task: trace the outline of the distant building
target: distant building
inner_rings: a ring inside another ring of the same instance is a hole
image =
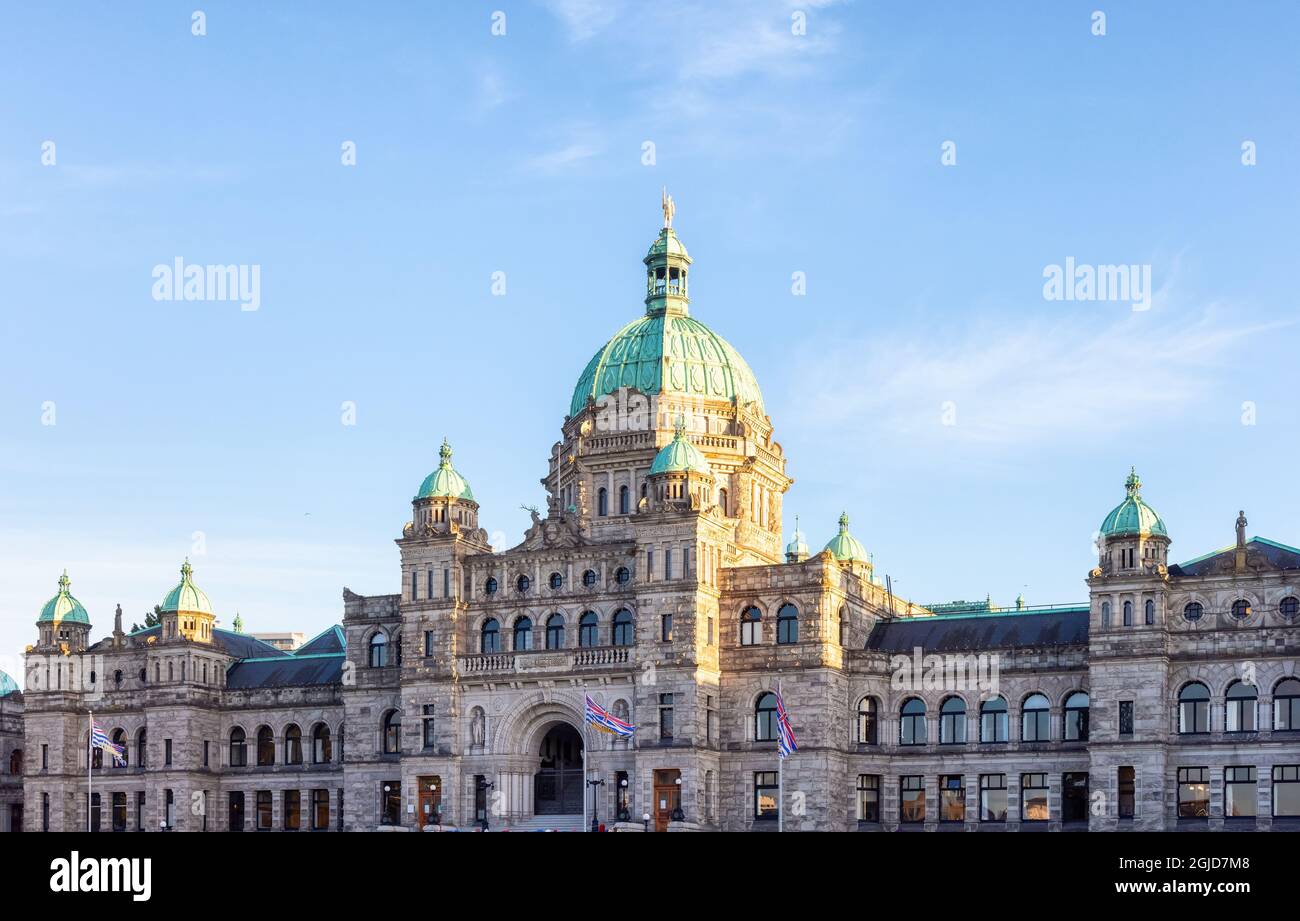
[[[294,651],[305,642],[306,634],[297,632],[289,632],[287,633],[256,633],[250,634],[253,638],[272,646],[283,651]]]

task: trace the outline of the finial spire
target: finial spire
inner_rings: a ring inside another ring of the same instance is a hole
[[[846,511],[843,511],[839,519],[839,526],[841,533],[847,532],[849,523],[849,518]]]
[[[1136,473],[1135,466],[1131,466],[1130,473],[1125,482],[1126,491],[1129,497],[1134,497],[1141,491],[1141,481],[1139,477]]]
[[[68,576],[66,568],[65,568],[58,582],[59,587],[61,592],[65,592],[66,593],[70,585],[70,580]]]
[[[666,187],[664,185],[661,200],[661,204],[664,220],[664,228],[671,229],[673,220],[675,213],[675,204],[672,198],[666,191]]]
[[[685,437],[686,429],[684,414],[679,413],[676,419],[674,428],[675,438],[682,439]]]
[[[450,459],[452,455],[452,450],[447,439],[445,437],[439,450],[440,462],[440,467],[446,467],[450,466]]]
[[[180,570],[183,581],[187,581],[190,579],[192,572],[192,568],[188,561],[188,557],[186,557]]]

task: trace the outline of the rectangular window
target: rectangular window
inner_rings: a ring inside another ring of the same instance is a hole
[[[754,773],[754,819],[776,819],[779,810],[778,775],[775,771]]]
[[[1224,814],[1226,818],[1255,818],[1257,814],[1258,787],[1256,767],[1251,766],[1231,766],[1224,769]]]
[[[164,739],[164,765],[170,766],[172,763],[172,739]]]
[[[939,821],[946,823],[959,823],[965,821],[966,801],[963,775],[945,775],[940,777],[940,784],[939,789],[940,801],[939,806],[940,810]]]
[[[859,774],[857,785],[857,818],[858,822],[878,823],[880,819],[880,779],[878,775]]]
[[[432,600],[434,592],[434,574],[432,568],[426,571],[426,597]]]
[[[980,822],[1006,822],[1008,807],[1008,797],[1005,774],[980,775]]]
[[[337,807],[336,811],[337,817],[337,830],[341,832],[344,830],[344,814],[343,810],[344,796],[344,791],[340,788],[337,795]]]
[[[41,767],[43,771],[48,770],[48,744],[41,744]]]
[[[42,793],[42,831],[49,832],[50,828],[50,798],[48,793]]]
[[[451,597],[450,584],[450,569],[444,567],[443,572],[443,593],[444,597]]]
[[[1273,817],[1293,817],[1300,816],[1300,765],[1280,765],[1273,768],[1273,788],[1272,793]]]
[[[328,789],[313,789],[312,794],[312,829],[318,831],[328,830],[329,825],[330,812],[329,793]]]
[[[1119,701],[1119,724],[1118,731],[1120,736],[1132,736],[1134,729],[1134,702],[1130,700]]]
[[[650,549],[647,549],[646,554],[646,581],[652,581],[654,569],[654,551]]]
[[[273,826],[272,792],[263,790],[256,793],[256,829],[260,831],[271,830]]]
[[[288,790],[283,792],[283,822],[285,830],[298,830],[300,826],[300,790]]]
[[[127,797],[125,792],[114,792],[112,795],[112,830],[115,832],[124,832],[127,827]]]
[[[715,623],[714,618],[711,616],[707,618],[707,644],[710,646],[714,645],[715,641]]]
[[[1199,768],[1180,768],[1177,773],[1178,793],[1178,818],[1208,819],[1209,807],[1209,775],[1208,768]]]
[[[1049,815],[1047,774],[1043,773],[1021,774],[1021,822],[1048,821]]]
[[[919,775],[900,776],[900,823],[923,823],[926,819],[924,777]]]
[[[244,828],[244,812],[245,808],[244,793],[240,791],[232,791],[229,796],[228,817],[229,830],[233,832],[242,832]]]
[[[712,745],[715,741],[716,729],[716,711],[714,707],[714,696],[706,696],[706,744]]]
[[[206,739],[203,743],[203,767],[206,768],[210,766],[210,742]]]
[[[173,790],[169,789],[164,789],[164,818],[167,828],[171,829],[175,827],[175,803]]]
[[[144,791],[137,791],[136,798],[136,831],[145,831],[146,795]]]
[[[1118,818],[1123,819],[1132,819],[1135,814],[1136,791],[1135,786],[1135,768],[1131,766],[1123,766],[1118,768],[1117,780],[1118,784]]]
[[[424,631],[424,657],[431,657],[433,654],[433,631]]]
[[[672,642],[673,617],[672,614],[665,614],[661,616],[661,642]]]
[[[436,738],[435,705],[426,703],[423,707],[423,747],[430,750],[436,746]]]
[[[1086,823],[1088,819],[1088,802],[1089,774],[1082,772],[1062,774],[1062,821],[1066,823]]]
[[[672,571],[673,551],[670,549],[666,549],[665,554],[664,576],[666,580],[672,580]]]
[[[659,694],[659,736],[661,740],[673,740],[673,719],[674,715],[673,702],[673,694],[669,693]]]
[[[412,569],[410,581],[410,597],[412,601],[418,600],[418,572]]]

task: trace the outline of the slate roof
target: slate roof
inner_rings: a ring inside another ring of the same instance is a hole
[[[292,686],[315,686],[341,684],[345,656],[341,653],[331,654],[316,654],[244,659],[231,666],[227,673],[226,688],[241,689]]]
[[[1255,558],[1262,558],[1270,565],[1278,569],[1300,569],[1300,550],[1274,541],[1258,537],[1252,537],[1246,542],[1249,556]],[[1180,564],[1171,565],[1168,570],[1172,576],[1200,576],[1214,573],[1220,565],[1221,561],[1233,561],[1236,548],[1235,544]]]
[[[345,638],[340,626],[333,625],[292,652],[294,656],[331,653],[341,654],[345,652]]]
[[[940,616],[897,619],[878,622],[868,637],[865,649],[872,651],[909,654],[918,646],[926,653],[983,651],[993,649],[1057,647],[1088,644],[1089,608],[1085,605],[1032,613],[1006,612],[965,616]]]

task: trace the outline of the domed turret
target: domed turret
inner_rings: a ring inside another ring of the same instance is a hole
[[[869,558],[866,548],[855,538],[848,531],[849,519],[846,512],[839,517],[839,533],[828,542],[824,549],[832,554],[836,560],[869,563]]]
[[[1132,467],[1125,481],[1126,498],[1104,518],[1099,531],[1098,549],[1100,569],[1106,573],[1130,571],[1166,566],[1170,540],[1164,521],[1141,497],[1142,482]]]
[[[39,642],[41,646],[53,646],[67,644],[70,651],[82,651],[87,645],[91,624],[85,608],[69,591],[70,582],[66,569],[58,581],[58,593],[44,604],[38,618]]]
[[[181,580],[164,598],[160,606],[160,620],[163,640],[182,639],[198,642],[211,642],[215,616],[207,595],[192,580],[192,568],[186,558],[180,570]]]
[[[20,689],[16,682],[5,672],[0,671],[0,698],[19,691]]]
[[[691,443],[687,435],[684,417],[678,416],[672,441],[660,449],[653,462],[648,475],[657,509],[705,509],[711,504],[713,473],[703,453]]]
[[[796,515],[796,527],[791,542],[785,547],[786,560],[790,563],[802,562],[808,559],[811,554],[803,532],[799,528],[799,519]]]
[[[651,476],[665,473],[690,471],[711,476],[712,471],[704,455],[687,439],[684,419],[680,417],[676,424],[674,438],[657,453],[649,472]]]
[[[454,525],[456,529],[474,530],[478,528],[478,504],[467,481],[451,464],[452,450],[445,438],[439,450],[440,465],[426,477],[413,501],[413,519],[404,532],[406,536],[450,533]]]

